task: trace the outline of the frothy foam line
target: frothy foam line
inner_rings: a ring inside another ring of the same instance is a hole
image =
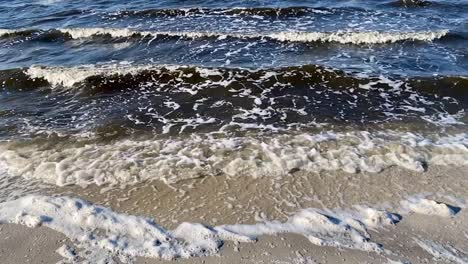
[[[393,43],[406,40],[417,41],[432,41],[441,38],[447,34],[449,30],[414,32],[378,32],[374,31],[364,32],[282,32],[267,34],[253,34],[231,33],[203,32],[162,32],[140,31],[134,31],[127,29],[85,28],[77,29],[60,29],[60,31],[70,34],[73,38],[88,38],[97,35],[110,35],[113,37],[129,37],[133,35],[150,36],[156,37],[161,36],[182,37],[194,39],[203,38],[216,38],[220,39],[231,38],[240,38],[244,39],[255,38],[266,38],[284,42],[334,42],[344,44],[374,44]]]
[[[72,67],[54,67],[32,66],[25,70],[25,72],[31,79],[39,78],[44,79],[53,86],[73,87],[76,84],[84,81],[88,78],[94,76],[112,76],[117,75],[121,76],[128,75],[136,75],[144,71],[159,71],[163,70],[174,71],[191,68],[193,66],[175,65],[133,65],[125,63],[121,63],[119,64],[91,65],[84,65]],[[207,68],[193,67],[202,77],[212,76],[221,74],[218,70]]]
[[[185,258],[212,255],[218,253],[224,242],[228,240],[238,242],[254,242],[259,236],[286,233],[292,233],[305,236],[311,243],[320,246],[328,246],[378,252],[384,251],[381,245],[372,241],[368,229],[374,229],[396,224],[401,220],[401,216],[386,211],[363,206],[357,206],[352,210],[324,210],[313,208],[305,209],[289,217],[286,222],[272,221],[267,221],[254,224],[244,224],[224,225],[213,227],[195,223],[184,222],[171,231],[160,226],[152,219],[124,214],[115,212],[108,208],[92,204],[80,199],[65,197],[51,197],[39,195],[31,195],[7,202],[0,203],[0,223],[10,223],[24,225],[30,227],[45,226],[63,234],[75,242],[82,252],[90,251],[95,253],[90,255],[82,254],[78,256],[85,259],[92,258],[93,263],[111,257],[119,257],[120,261],[128,262],[137,257],[161,258],[166,259]],[[70,249],[62,247],[58,250],[67,258],[75,258]],[[426,207],[436,203],[429,200],[424,206]],[[441,204],[437,204],[436,212]]]
[[[0,145],[0,161],[3,161],[9,174],[43,181],[61,186],[68,185],[86,186],[90,184],[105,185],[130,184],[147,180],[161,180],[168,183],[210,175],[225,175],[229,177],[264,177],[281,178],[293,172],[301,171],[307,173],[325,171],[342,171],[353,173],[362,171],[376,173],[393,166],[399,167],[414,171],[423,172],[429,165],[458,166],[468,165],[468,134],[431,138],[409,133],[401,133],[393,132],[374,134],[363,132],[335,133],[329,132],[320,134],[280,135],[264,139],[247,137],[215,138],[200,135],[185,139],[156,139],[139,141],[123,140],[107,144],[89,143],[84,144],[80,143],[46,148],[34,144],[17,146],[10,144]]]
[[[10,34],[25,31],[23,30],[4,29],[0,29],[0,36],[4,36]]]
[[[409,198],[401,202],[401,210],[405,212],[411,212],[419,214],[434,216],[449,217],[456,215],[461,208],[457,207],[450,206],[444,203],[439,202],[421,197],[409,197]]]
[[[155,66],[147,65],[127,67],[124,65],[113,64],[111,65],[102,65],[101,67],[97,67],[94,65],[86,65],[74,67],[50,67],[32,66],[24,72],[32,78],[40,78],[44,79],[53,86],[60,85],[64,87],[71,87],[77,83],[81,82],[92,76],[96,76],[100,75],[104,76],[115,75],[124,75],[129,74],[133,75],[145,70],[153,70],[161,68],[165,66]]]
[[[306,43],[313,42],[329,42],[345,44],[376,44],[393,43],[403,41],[431,41],[439,39],[448,34],[449,30],[425,31],[401,32],[380,32],[376,31],[358,32],[339,31],[335,32],[299,32],[291,31],[266,34],[254,33],[231,33],[192,31],[194,32],[154,31],[138,31],[126,28],[65,28],[57,30],[72,37],[73,39],[88,38],[95,36],[102,36],[106,35],[115,38],[126,38],[134,36],[139,36],[143,37],[147,36],[156,38],[161,36],[180,37],[192,39],[209,38],[216,38],[221,40],[227,38],[250,39],[268,39],[283,42],[302,42]],[[9,30],[0,30],[0,36],[12,34],[16,31]],[[25,30],[18,30],[17,33]]]
[[[393,43],[406,40],[415,41],[432,41],[441,38],[447,34],[449,30],[443,30],[439,31],[409,32],[396,32],[392,33],[388,32],[378,32],[374,31],[366,32],[340,32],[334,33],[312,32],[283,32],[267,35],[267,37],[277,40],[285,42],[291,41],[296,42],[334,42],[344,44],[374,44]]]

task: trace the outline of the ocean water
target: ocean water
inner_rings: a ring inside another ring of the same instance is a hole
[[[381,172],[395,167],[422,174],[432,166],[462,167],[468,164],[468,0],[392,0],[304,1],[286,0],[258,1],[166,0],[162,1],[62,0],[4,1],[0,2],[0,203],[0,221],[36,226],[42,223],[76,240],[83,239],[81,246],[104,254],[119,253],[123,259],[138,256],[172,258],[216,254],[225,239],[250,243],[256,235],[290,232],[304,235],[314,244],[380,252],[380,246],[370,241],[365,226],[395,224],[397,215],[363,207],[355,212],[303,210],[283,225],[277,222],[247,226],[221,226],[211,229],[195,224],[182,224],[172,233],[146,219],[120,214],[75,198],[57,198],[42,196],[22,196],[33,193],[66,193],[79,196],[77,188],[95,190],[96,194],[112,190],[125,190],[159,181],[168,186],[188,180],[198,182],[201,189],[207,177],[238,182],[247,179],[272,179],[272,186],[281,186],[299,173],[303,178],[320,172],[371,175],[379,178]],[[407,210],[432,215],[452,216],[457,213],[443,203],[417,198],[408,203]],[[158,191],[148,193],[149,198],[160,199]],[[261,189],[243,196],[263,195]],[[93,235],[94,229],[107,231]],[[59,251],[69,254],[66,246]],[[44,222],[45,216],[50,216],[52,220]],[[134,233],[127,226],[138,228]]]

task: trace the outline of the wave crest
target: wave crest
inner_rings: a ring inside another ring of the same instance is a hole
[[[447,30],[425,31],[401,32],[384,32],[374,31],[354,32],[348,31],[326,32],[308,32],[290,31],[269,33],[265,34],[257,33],[240,33],[236,32],[230,33],[223,32],[197,31],[186,32],[164,31],[139,31],[126,28],[64,28],[44,31],[35,29],[19,30],[0,30],[0,36],[5,37],[20,36],[36,34],[51,34],[59,32],[65,36],[74,39],[90,38],[98,36],[108,36],[112,38],[153,37],[151,38],[166,37],[173,37],[193,39],[197,39],[216,38],[220,40],[229,38],[240,39],[265,39],[282,42],[294,42],[311,43],[316,42],[329,43],[352,44],[358,45],[363,44],[377,44],[394,43],[404,41],[423,41],[428,42],[443,38],[450,32]]]

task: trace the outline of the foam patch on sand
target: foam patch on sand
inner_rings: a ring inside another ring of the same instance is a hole
[[[64,245],[56,251],[69,260],[78,256],[82,258],[93,258],[93,261],[116,258],[124,262],[130,262],[136,257],[142,257],[170,259],[212,255],[218,253],[225,241],[246,242],[254,242],[263,235],[274,235],[288,233],[303,235],[313,244],[321,246],[328,246],[376,252],[384,252],[381,245],[372,241],[368,229],[379,228],[397,223],[402,217],[389,212],[368,207],[357,206],[352,210],[322,210],[313,208],[305,209],[289,217],[286,222],[270,221],[248,224],[224,225],[213,227],[195,223],[182,223],[173,230],[167,230],[160,226],[153,220],[148,218],[117,213],[108,208],[92,204],[80,199],[65,197],[52,197],[37,195],[32,195],[0,204],[0,223],[11,223],[25,225],[29,227],[46,226],[65,235],[75,243],[81,252],[77,252],[72,248]],[[86,251],[94,252],[90,255],[79,253]]]
[[[445,217],[451,217],[455,215],[459,212],[461,208],[456,207],[448,205],[444,203],[419,197],[411,197],[401,202],[402,209],[407,212],[411,212],[419,214],[430,215]]]
[[[256,237],[264,235],[274,235],[284,233],[293,233],[303,235],[313,244],[320,246],[329,246],[341,248],[360,249],[358,250],[378,252],[382,251],[381,245],[370,241],[370,235],[366,230],[371,227],[378,227],[395,224],[400,220],[398,216],[387,212],[378,210],[371,208],[356,208],[356,211],[350,214],[337,211],[325,210],[327,211],[310,208],[301,211],[290,217],[288,221],[284,223],[278,222],[267,222],[250,225],[234,225],[220,226],[224,229],[236,233]],[[372,226],[368,226],[369,222]]]
[[[170,259],[181,257],[199,256],[214,253],[218,250],[224,240],[233,240],[245,242],[253,241],[248,237],[239,235],[223,230],[212,229],[199,224],[182,224],[173,232],[167,231],[148,218],[115,213],[110,209],[92,204],[82,200],[64,197],[27,196],[16,200],[0,204],[0,222],[20,224],[30,227],[45,226],[62,233],[83,248],[94,250],[103,250],[110,254],[126,258],[139,256],[144,257]],[[60,252],[69,255],[62,248]]]
[[[74,249],[67,245],[62,245],[61,247],[56,250],[56,253],[63,257],[65,260],[72,261],[76,260],[77,256],[75,252],[74,253]]]

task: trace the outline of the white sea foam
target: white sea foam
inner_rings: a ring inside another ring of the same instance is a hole
[[[97,35],[109,35],[115,38],[128,37],[136,34],[144,36],[145,35],[150,35],[150,32],[139,31],[139,32],[126,28],[64,28],[58,30],[62,32],[69,34],[72,38],[76,39],[83,38],[88,38]]]
[[[110,184],[114,185],[134,183],[145,180],[162,180],[168,183],[202,176],[222,174],[231,177],[266,177],[281,178],[293,171],[313,172],[341,170],[350,173],[362,171],[376,173],[389,167],[396,166],[419,172],[424,171],[426,166],[437,165],[445,165],[459,166],[468,165],[468,134],[462,134],[442,137],[392,132],[374,134],[355,131],[357,132],[287,135],[287,134],[264,138],[244,137],[216,138],[208,136],[196,135],[186,138],[139,140],[120,140],[110,143],[70,143],[65,146],[52,147],[33,144],[16,146],[13,142],[0,144],[0,158],[10,175],[39,180],[61,186],[68,185]]]
[[[203,90],[215,87],[226,87],[234,82],[246,79],[250,73],[262,73],[257,79],[249,79],[245,81],[262,85],[278,74],[288,75],[280,69],[259,70],[237,69],[223,71],[219,69],[198,67],[189,65],[135,65],[131,63],[122,62],[117,64],[84,65],[69,67],[54,67],[32,66],[24,71],[30,78],[38,78],[46,80],[52,89],[71,89],[80,88],[79,84],[84,82],[88,78],[94,76],[108,77],[113,76],[137,75],[144,71],[149,70],[156,76],[164,72],[170,72],[178,75],[175,83],[170,85],[173,92],[188,93],[193,96]],[[381,75],[379,78],[368,83],[359,85],[359,89],[380,91],[377,100],[383,99],[387,102],[375,108],[390,119],[401,120],[403,111],[410,116],[417,116],[426,122],[441,126],[462,125],[465,112],[462,110],[454,114],[446,113],[444,102],[412,90],[410,85],[400,80],[393,80]],[[271,89],[266,89],[259,95],[252,94],[252,89],[244,86],[244,88],[232,89],[228,91],[239,96],[252,99],[255,104],[252,108],[238,108],[237,113],[232,116],[230,123],[224,125],[223,129],[229,130],[233,127],[244,129],[258,128],[264,130],[273,130],[277,131],[280,129],[270,124],[258,124],[257,119],[266,120],[284,110],[281,118],[287,118],[290,111],[300,115],[309,115],[305,108],[289,107],[280,109],[273,107],[277,98],[271,96]],[[150,87],[154,88],[165,87],[166,83],[160,83],[157,77],[142,83],[137,88]],[[342,91],[331,89],[326,93],[335,93],[339,95],[346,93],[356,99],[360,96],[368,96],[362,91],[358,95],[354,94],[355,87]],[[190,69],[189,72],[194,71],[204,79],[195,84],[184,82],[184,77],[189,78],[194,74],[184,73],[184,69]],[[290,87],[289,83],[275,82],[275,89],[279,87]],[[358,106],[356,101],[347,101],[349,109],[354,109]],[[330,69],[317,68],[318,75],[325,71],[330,71]],[[153,116],[164,124],[167,120],[162,120],[162,116]],[[407,99],[393,98],[403,93]],[[379,88],[382,84],[388,86],[388,89],[383,90]],[[213,104],[213,107],[222,103],[227,103],[221,100]],[[210,76],[216,76],[220,81],[215,81]],[[197,109],[200,103],[196,102],[193,109]],[[244,120],[256,120],[253,122],[241,122]],[[261,106],[264,102],[271,107]],[[307,71],[303,71],[305,77],[307,80]],[[177,103],[167,101],[173,106]],[[456,104],[456,98],[450,98]],[[194,124],[191,119],[189,126]],[[316,89],[311,84],[310,89]],[[171,122],[168,127],[175,125]],[[291,125],[306,125],[304,124],[290,124]],[[166,128],[165,132],[170,132]]]
[[[135,31],[127,29],[95,28],[78,28],[74,29],[59,29],[63,32],[69,33],[74,38],[86,38],[95,35],[110,35],[114,37],[129,37],[133,35],[150,36],[156,37],[159,36],[165,36],[182,37],[194,39],[201,38],[212,38],[225,39],[229,37],[234,38],[267,38],[285,42],[335,42],[345,44],[373,44],[392,43],[405,40],[418,41],[432,41],[441,38],[447,34],[448,30],[414,32],[379,32],[375,31],[363,32],[348,32],[344,31],[334,32],[282,32],[267,34],[224,33],[212,32],[182,32],[160,31]]]
[[[18,32],[22,31],[22,30],[6,29],[0,29],[0,36],[2,36]]]
[[[73,67],[51,67],[31,66],[24,72],[32,78],[41,78],[46,80],[53,86],[60,85],[66,87],[71,87],[75,84],[83,81],[88,77],[101,75],[105,76],[114,75],[136,74],[142,71],[156,68],[156,66],[144,65],[129,67],[124,65],[114,64],[108,64],[97,67],[94,65],[84,65]]]
[[[76,244],[80,250],[96,252],[91,257],[107,258],[111,256],[118,257],[125,262],[135,257],[143,257],[172,259],[180,257],[184,258],[216,254],[226,240],[241,242],[254,242],[259,236],[286,233],[293,233],[305,236],[311,243],[321,246],[329,246],[379,252],[383,251],[382,247],[371,240],[367,224],[372,223],[372,228],[379,228],[389,224],[395,224],[398,220],[394,214],[370,208],[361,207],[343,214],[342,210],[321,210],[312,208],[303,210],[291,216],[286,222],[270,221],[250,225],[240,224],[211,227],[195,223],[182,223],[172,231],[166,230],[150,219],[146,218],[117,213],[107,208],[95,205],[79,199],[64,197],[51,197],[36,195],[31,195],[12,201],[0,203],[0,223],[11,223],[25,225],[29,227],[45,226],[64,234]],[[69,259],[73,259],[77,256],[87,257],[66,246],[62,246],[57,252]]]
[[[356,32],[348,31],[326,32],[312,32],[290,31],[269,33],[265,34],[259,33],[220,32],[198,31],[141,31],[128,28],[63,28],[57,30],[70,35],[73,39],[88,38],[99,35],[108,35],[112,37],[117,38],[136,36],[150,36],[154,37],[163,36],[181,37],[193,39],[204,38],[215,38],[219,39],[234,38],[248,39],[255,38],[265,38],[285,42],[333,42],[345,44],[375,44],[392,43],[402,41],[431,41],[442,38],[449,32],[448,30],[426,31],[400,32],[386,32],[370,31]],[[0,35],[4,35],[16,31],[0,29]]]
[[[211,227],[200,224],[184,222],[171,231],[160,226],[151,219],[113,212],[111,209],[95,205],[79,199],[64,197],[50,197],[38,195],[32,195],[0,204],[0,223],[11,223],[25,225],[29,227],[45,226],[64,234],[74,242],[80,250],[79,252],[67,246],[63,246],[56,251],[67,259],[84,258],[91,258],[95,261],[117,257],[124,262],[129,262],[135,257],[144,257],[169,259],[211,255],[216,254],[222,246],[224,241],[228,240],[238,242],[254,242],[263,235],[274,235],[286,233],[292,233],[305,236],[311,243],[321,246],[329,246],[367,251],[380,252],[384,250],[381,245],[372,241],[368,229],[376,229],[395,224],[402,218],[389,212],[368,207],[356,207],[352,210],[322,210],[313,208],[305,209],[289,217],[286,222],[272,221],[261,222],[254,224],[245,224],[223,225]],[[425,243],[418,243],[438,257],[450,255]],[[91,256],[80,253],[87,250],[93,252]],[[449,260],[460,260],[453,256],[449,256]]]
[[[92,76],[131,75],[135,75],[146,70],[161,71],[162,69],[171,70],[182,69],[190,67],[189,65],[185,66],[175,65],[166,65],[162,64],[158,65],[129,65],[124,62],[119,64],[111,64],[93,65],[93,64],[70,67],[47,67],[34,65],[25,70],[25,73],[32,78],[40,78],[44,79],[54,87],[59,86],[70,88]],[[215,69],[199,68],[195,67],[202,77],[213,75],[220,75],[221,73]]]
[[[368,228],[378,228],[387,225],[392,225],[398,222],[399,218],[395,215],[387,212],[367,207],[358,207],[350,212],[344,212],[340,210],[320,210],[312,208],[303,210],[290,217],[288,221],[284,223],[274,221],[270,221],[249,225],[228,225],[220,226],[222,229],[239,234],[247,235],[251,237],[258,237],[264,235],[273,235],[283,233],[290,233],[301,234],[307,237],[311,243],[320,246],[330,246],[342,248],[347,248],[378,252],[382,250],[381,246],[375,243],[370,241],[370,235],[367,231]]]
[[[62,245],[61,247],[56,250],[56,253],[63,257],[65,259],[69,261],[73,261],[76,260],[77,257],[75,252],[74,251],[70,246],[66,245]]]
[[[393,43],[406,40],[415,41],[431,41],[439,39],[447,34],[449,30],[440,30],[440,31],[408,32],[378,32],[374,31],[364,32],[335,32],[331,33],[319,32],[283,32],[267,35],[269,37],[281,41],[310,42],[315,42],[319,41],[324,42],[335,42],[345,44],[351,43],[354,44],[374,44]]]
[[[220,245],[220,241],[232,239],[237,241],[248,242],[250,238],[228,232],[224,230],[217,231],[197,224],[182,224],[172,233],[159,226],[150,219],[116,213],[107,208],[94,205],[82,200],[63,197],[28,196],[17,200],[0,204],[0,223],[14,223],[34,227],[43,225],[62,233],[83,248],[97,251],[104,250],[107,254],[120,255],[124,257],[132,257],[137,256],[170,259],[181,257],[199,256],[216,252]],[[182,239],[186,243],[181,243],[176,239]],[[199,235],[198,240],[194,239],[195,235]]]
[[[406,200],[402,201],[401,204],[403,210],[420,214],[429,215],[434,215],[444,217],[450,217],[454,216],[457,212],[455,208],[444,203],[438,202],[420,197],[411,197]]]

